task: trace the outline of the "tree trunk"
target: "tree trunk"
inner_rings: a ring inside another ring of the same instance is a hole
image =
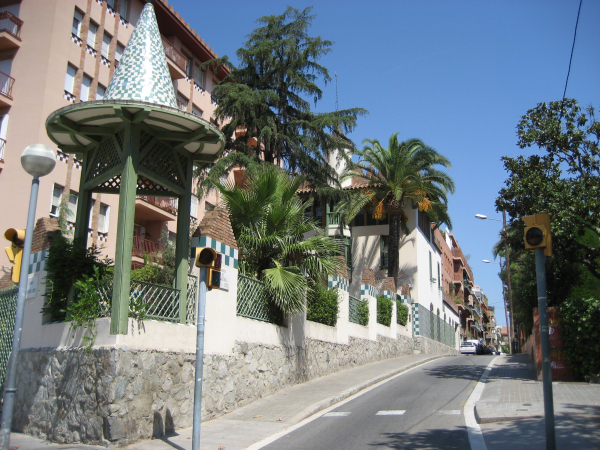
[[[399,273],[399,247],[400,241],[400,214],[390,214],[388,211],[389,221],[388,253],[388,277],[393,277],[397,287],[399,283],[398,277]]]

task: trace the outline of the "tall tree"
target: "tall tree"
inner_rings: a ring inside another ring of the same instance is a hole
[[[310,14],[311,7],[300,10],[288,7],[283,14],[262,17],[256,21],[262,25],[252,32],[244,46],[237,51],[239,67],[233,67],[227,56],[204,63],[208,67],[228,66],[230,72],[213,91],[213,97],[218,104],[215,113],[216,118],[224,124],[223,131],[227,139],[226,150],[229,154],[220,160],[210,171],[209,177],[213,182],[236,164],[247,166],[249,160],[262,160],[284,166],[290,171],[304,174],[311,183],[323,189],[338,182],[336,173],[326,161],[336,149],[349,147],[349,141],[344,134],[350,132],[356,125],[357,117],[367,113],[365,109],[355,108],[325,113],[311,112],[309,98],[315,103],[322,98],[322,91],[317,83],[320,79],[326,83],[331,80],[328,70],[316,61],[330,52],[333,42],[319,37],[309,37],[308,31],[315,16]],[[209,186],[212,182],[206,181],[203,186]],[[348,157],[342,153],[338,157]]]
[[[415,203],[421,211],[425,211],[438,226],[444,223],[451,227],[451,221],[447,211],[447,192],[454,193],[454,183],[448,174],[435,167],[451,168],[449,160],[418,139],[412,139],[402,142],[398,142],[398,133],[393,133],[389,139],[388,148],[383,147],[378,140],[365,139],[363,150],[356,151],[360,161],[348,167],[341,179],[361,177],[368,185],[365,189],[350,192],[349,198],[339,203],[338,210],[348,223],[360,210],[369,204],[374,207],[373,217],[377,219],[385,217],[386,212],[389,217],[389,239],[388,276],[393,277],[398,281],[400,235],[401,227],[407,233],[406,224],[407,216],[405,212],[408,200]]]
[[[342,264],[336,256],[341,250],[337,241],[332,237],[326,235],[304,212],[312,205],[312,200],[304,201],[295,193],[304,181],[304,177],[293,177],[274,165],[264,163],[258,167],[254,167],[246,173],[247,178],[241,186],[231,182],[226,185],[216,184],[228,210],[234,234],[240,249],[240,272],[264,281],[271,299],[285,314],[289,315],[305,311],[307,294],[317,286],[327,282],[327,276],[340,268]]]
[[[561,258],[572,263],[581,263],[595,278],[600,279],[600,185],[600,124],[595,118],[594,108],[590,106],[583,110],[573,98],[562,101],[539,104],[522,117],[517,127],[518,145],[522,148],[536,146],[545,151],[544,155],[521,156],[514,158],[502,158],[509,176],[496,201],[497,207],[509,213],[513,221],[523,228],[522,217],[542,212],[550,213],[553,239],[553,252]],[[515,244],[523,247],[522,240]]]

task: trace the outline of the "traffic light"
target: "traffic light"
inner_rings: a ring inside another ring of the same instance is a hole
[[[196,248],[195,263],[196,267],[205,267],[208,269],[207,276],[207,285],[212,288],[220,288],[222,255],[211,248],[205,247]]]
[[[10,262],[13,263],[11,278],[12,282],[18,283],[20,279],[20,274],[22,258],[23,248],[25,240],[25,229],[17,229],[11,228],[6,231],[4,235],[7,240],[11,241],[11,247],[5,247],[6,253]]]
[[[537,248],[544,248],[544,256],[552,256],[552,249],[550,225],[550,216],[546,213],[542,213],[531,216],[522,217],[526,225],[524,233],[525,248],[533,251]]]

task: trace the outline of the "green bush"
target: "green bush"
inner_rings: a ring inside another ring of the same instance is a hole
[[[358,303],[359,324],[365,326],[367,326],[369,321],[369,304],[367,299],[364,299]]]
[[[409,310],[408,306],[404,304],[399,301],[397,301],[397,323],[401,325],[406,326],[406,325],[408,321],[408,316]]]
[[[393,310],[393,305],[392,300],[387,298],[383,296],[379,296],[377,299],[377,323],[387,326],[391,325],[392,314]]]
[[[600,326],[600,299],[568,299],[560,305],[561,323],[561,331],[563,343],[563,350],[567,358],[572,375],[578,379],[599,381],[600,376]]]
[[[330,326],[336,326],[339,309],[338,290],[337,288],[329,290],[317,285],[313,294],[309,296],[307,308],[307,320],[324,324]]]

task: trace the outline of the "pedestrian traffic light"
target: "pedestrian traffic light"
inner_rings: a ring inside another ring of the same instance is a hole
[[[4,247],[9,260],[13,265],[11,275],[11,279],[13,282],[18,283],[20,279],[20,274],[22,258],[23,248],[25,240],[25,229],[17,229],[11,228],[6,231],[4,235],[7,240],[11,241],[11,247]]]
[[[212,288],[220,288],[221,272],[220,274],[221,267],[222,255],[211,248],[205,247],[200,247],[196,249],[195,264],[198,267],[205,267],[208,269],[207,274],[207,285]]]
[[[543,248],[545,256],[552,256],[552,251],[550,225],[550,216],[546,213],[542,213],[531,216],[522,217],[526,225],[524,233],[525,248],[533,251],[537,248]]]

